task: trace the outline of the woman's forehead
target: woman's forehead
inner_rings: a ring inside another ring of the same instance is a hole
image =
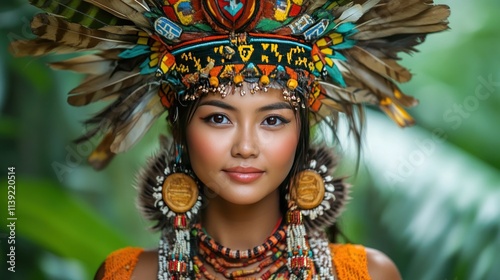
[[[283,95],[283,90],[275,88],[270,88],[266,91],[259,91],[254,93],[244,92],[246,93],[238,92],[238,88],[232,93],[225,96],[221,96],[220,94],[211,94],[209,93],[202,97],[199,104],[201,105],[209,103],[210,104],[215,104],[211,101],[220,101],[220,103],[224,103],[230,105],[234,107],[260,107],[272,104],[280,103],[284,103],[289,104],[285,99]],[[291,109],[291,105],[287,107]]]

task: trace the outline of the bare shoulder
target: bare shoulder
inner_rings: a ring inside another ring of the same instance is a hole
[[[370,275],[373,280],[400,280],[401,276],[396,266],[392,260],[388,256],[381,252],[375,249],[371,248],[366,248],[368,266],[368,270]]]
[[[139,257],[137,265],[132,275],[132,279],[146,279],[144,280],[150,279],[155,280],[157,279],[158,263],[158,253],[157,249],[153,250],[147,250],[142,253]]]
[[[146,280],[148,279],[157,280],[158,262],[158,254],[157,250],[145,250],[138,256],[138,260],[136,265],[132,273],[131,280],[142,279]],[[103,262],[100,266],[95,275],[94,280],[100,280],[104,279],[105,273],[105,266]]]
[[[103,262],[98,269],[94,277],[94,280],[100,280],[104,278],[105,273],[104,262]]]

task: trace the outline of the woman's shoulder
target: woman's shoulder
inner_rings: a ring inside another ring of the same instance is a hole
[[[399,272],[394,263],[387,255],[375,249],[353,244],[330,244],[331,253],[335,271],[337,275],[338,279],[348,279],[397,280],[401,279]],[[94,279],[99,280],[124,279],[156,279],[158,268],[158,250],[145,250],[141,248],[127,247],[113,252],[109,255],[100,267],[97,272]]]
[[[334,266],[339,279],[370,279],[375,280],[379,279],[388,280],[397,280],[401,279],[400,273],[392,260],[386,255],[380,251],[359,245],[347,244],[331,244],[330,246],[332,253]],[[354,273],[357,275],[350,275]]]
[[[368,268],[371,278],[375,280],[378,279],[393,279],[397,280],[401,279],[401,275],[400,275],[399,271],[393,261],[386,255],[382,252],[372,248],[365,248],[367,253]]]
[[[108,255],[108,256],[99,268],[94,278],[96,280],[127,279],[156,279],[156,272],[158,269],[158,254],[157,250],[144,250],[143,248],[131,247],[127,247],[115,251]]]

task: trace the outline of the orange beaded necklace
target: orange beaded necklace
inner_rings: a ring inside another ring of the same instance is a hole
[[[218,278],[214,275],[212,275],[206,266],[211,266],[213,271],[227,279],[288,279],[289,274],[289,270],[287,266],[286,231],[286,225],[282,225],[282,219],[280,219],[277,224],[270,237],[261,244],[251,249],[245,250],[236,250],[225,247],[218,243],[209,236],[199,223],[194,226],[193,233],[197,238],[199,251],[198,255],[193,257],[195,274],[197,279],[205,279],[214,280]],[[261,273],[266,269],[265,273]]]

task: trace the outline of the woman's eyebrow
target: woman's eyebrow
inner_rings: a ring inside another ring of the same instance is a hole
[[[220,108],[225,109],[232,111],[236,111],[236,108],[222,101],[218,100],[209,100],[204,102],[203,102],[198,106],[215,106]]]
[[[259,112],[275,110],[288,109],[292,110],[292,109],[291,105],[287,102],[282,101],[284,102],[278,102],[266,105],[258,109]],[[214,106],[232,111],[236,111],[238,109],[220,100],[209,100],[201,103],[199,106]]]
[[[273,103],[259,108],[258,111],[260,112],[273,110],[288,109],[292,110],[292,106],[287,102],[276,102],[278,103]]]

